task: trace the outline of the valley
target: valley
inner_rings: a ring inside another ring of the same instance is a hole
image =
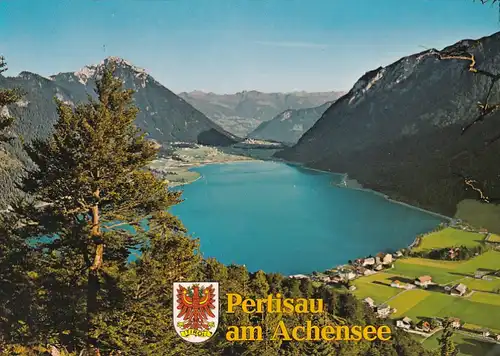
[[[200,174],[192,170],[192,168],[210,164],[221,163],[243,162],[253,160],[253,158],[241,155],[226,153],[215,147],[203,146],[195,144],[191,144],[181,148],[172,148],[168,156],[153,161],[149,167],[153,172],[163,179],[168,180],[169,187],[173,187],[191,183],[200,178]]]
[[[500,349],[500,322],[490,316],[500,314],[500,231],[497,181],[500,171],[496,164],[500,141],[491,138],[498,129],[499,114],[493,108],[478,125],[468,125],[488,105],[472,105],[482,99],[500,100],[490,81],[494,68],[500,65],[500,32],[477,40],[462,40],[441,50],[432,49],[413,54],[364,74],[349,91],[266,93],[254,90],[225,94],[197,91],[175,94],[142,69],[124,59],[112,56],[74,72],[63,72],[48,77],[26,71],[12,77],[0,75],[0,88],[22,88],[24,97],[2,108],[2,117],[11,115],[17,118],[6,131],[9,141],[0,150],[0,212],[13,214],[10,203],[29,194],[17,190],[25,170],[36,167],[24,144],[50,138],[63,111],[56,104],[65,103],[64,109],[73,112],[79,103],[100,101],[94,89],[108,66],[129,92],[137,110],[132,123],[161,154],[146,165],[156,178],[167,182],[171,192],[182,192],[182,201],[164,210],[183,220],[190,237],[199,238],[201,258],[215,258],[226,266],[241,266],[253,277],[260,271],[292,280],[306,280],[309,285],[363,301],[376,317],[404,331],[428,349],[435,350],[445,320],[457,322],[454,339],[463,355],[479,356],[479,352],[495,352]],[[121,251],[137,251],[124,243]],[[473,57],[474,71],[464,55]]]

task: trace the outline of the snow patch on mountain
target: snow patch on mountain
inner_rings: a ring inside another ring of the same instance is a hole
[[[284,112],[280,121],[289,120],[292,115],[292,111],[289,110]]]
[[[96,65],[88,65],[77,71],[73,73],[80,83],[86,85],[89,79],[99,79],[99,78],[107,64],[111,63],[117,67],[126,68],[132,70],[134,73],[135,78],[140,79],[141,83],[140,84],[142,88],[145,88],[148,75],[145,69],[135,66],[131,62],[119,57],[111,56]]]
[[[86,66],[73,74],[77,77],[79,82],[85,85],[87,84],[88,80],[92,78],[96,75],[98,67],[93,65],[89,66]]]
[[[20,100],[19,100],[14,104],[17,105],[19,107],[27,107],[29,105],[29,101],[22,99]]]
[[[380,67],[374,76],[367,80],[364,77],[357,81],[353,87],[352,91],[352,95],[348,103],[354,105],[358,100],[364,96],[366,92],[370,90],[376,83],[382,79],[386,71],[386,68]]]
[[[11,116],[9,111],[7,107],[8,106],[4,106],[0,108],[0,117],[9,117]]]

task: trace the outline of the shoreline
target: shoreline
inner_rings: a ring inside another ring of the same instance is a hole
[[[332,179],[331,183],[334,187],[357,190],[373,194],[382,198],[389,202],[401,205],[439,218],[446,224],[452,221],[453,218],[403,202],[395,200],[383,193],[363,187],[356,179],[349,179],[348,173],[337,173],[304,166],[303,164],[296,162],[290,162],[279,159],[270,159],[256,158],[244,155],[234,155],[242,158],[238,159],[233,159],[205,162],[200,162],[189,164],[189,167],[185,166],[186,170],[191,171],[196,168],[216,164],[229,164],[249,162],[265,162],[280,163],[299,168],[324,174],[328,174],[332,177],[340,177],[341,182],[339,183]],[[405,246],[390,248],[395,251],[398,250],[411,249],[420,239],[421,235],[419,233],[410,244],[405,244]],[[203,174],[196,172],[200,175],[195,179],[191,181],[177,184],[171,187],[174,188],[193,183],[202,178]],[[304,273],[304,275],[310,275],[310,273]],[[430,231],[423,233],[425,234],[431,232]]]
[[[258,161],[264,162],[264,160],[250,158],[246,159],[237,159],[224,161],[202,162],[193,163],[186,166],[175,167],[178,168],[186,168],[186,171],[194,172],[192,169],[215,164],[231,164],[243,162],[260,162]],[[169,182],[169,187],[173,187],[171,188],[187,185],[195,182],[203,177],[202,173],[196,172],[199,176],[190,181],[184,182]],[[240,157],[246,157],[245,155]]]
[[[368,188],[364,188],[360,182],[354,179],[349,179],[348,173],[339,173],[312,168],[308,167],[303,164],[299,162],[287,161],[280,159],[275,160],[275,161],[302,168],[323,173],[334,175],[340,175],[344,176],[345,185],[333,183],[333,185],[339,188],[343,188],[362,191],[377,195],[392,203],[399,204],[412,209],[418,210],[422,212],[436,216],[445,220],[449,222],[453,220],[453,217],[446,216],[437,212],[432,211],[413,205],[400,201],[393,199],[386,194]]]
[[[193,168],[200,167],[211,164],[223,164],[243,162],[249,162],[253,161],[258,162],[270,162],[283,163],[292,166],[321,173],[333,175],[344,176],[345,186],[338,183],[332,182],[332,185],[339,188],[349,189],[361,191],[377,195],[392,203],[401,205],[411,209],[413,209],[441,218],[448,222],[452,221],[454,218],[432,211],[407,203],[393,199],[389,196],[387,194],[363,187],[361,183],[354,179],[349,179],[348,173],[339,173],[317,169],[316,168],[308,167],[299,162],[287,161],[280,159],[259,159],[246,156],[238,156],[248,158],[246,159],[226,161],[210,162],[194,164],[186,170],[190,170]],[[201,175],[193,181],[178,184],[174,186],[184,185],[192,183],[201,178]]]

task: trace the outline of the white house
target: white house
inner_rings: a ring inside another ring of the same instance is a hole
[[[352,280],[356,278],[356,274],[354,272],[350,271],[342,271],[344,272],[340,272],[339,275],[344,281]]]
[[[363,302],[365,302],[369,307],[373,308],[375,307],[375,303],[373,299],[369,297],[368,297],[364,299],[363,298]]]
[[[429,285],[432,284],[432,277],[427,275],[426,275],[418,277],[415,281],[415,285],[425,288]]]
[[[467,291],[467,286],[461,283],[459,283],[450,290],[450,294],[454,296],[463,296]]]
[[[488,275],[489,271],[479,270],[477,270],[474,277],[477,279],[483,279]]]
[[[331,277],[329,276],[323,275],[319,275],[321,276],[317,276],[317,280],[318,280],[325,283],[331,282]]]
[[[381,318],[385,318],[389,316],[392,312],[392,310],[390,306],[386,304],[384,304],[377,307],[376,310],[377,315]]]
[[[391,254],[385,254],[383,258],[382,259],[382,264],[387,265],[388,265],[392,264],[393,260],[393,258]]]
[[[410,329],[411,328],[411,324],[412,320],[410,318],[406,317],[402,318],[404,319],[398,320],[396,322],[396,326],[400,328],[406,329]]]
[[[298,279],[310,279],[310,277],[306,275],[301,274],[298,274],[294,275],[290,275],[289,278]]]
[[[390,286],[396,288],[404,288],[404,285],[398,280],[394,280],[391,284]]]
[[[371,257],[369,258],[364,259],[363,264],[363,266],[373,266],[375,263],[375,258]]]
[[[461,327],[461,323],[460,319],[456,318],[450,318],[447,320],[451,323],[452,327],[456,328],[460,328]]]

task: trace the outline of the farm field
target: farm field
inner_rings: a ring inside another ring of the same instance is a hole
[[[490,242],[500,243],[500,235],[498,234],[491,234],[488,240]]]
[[[500,294],[496,293],[500,288],[500,277],[491,275],[482,280],[474,277],[478,269],[493,272],[500,270],[500,251],[490,250],[478,256],[466,261],[446,261],[412,257],[399,259],[394,262],[394,268],[369,276],[356,279],[352,282],[357,288],[354,294],[361,298],[371,297],[377,304],[386,303],[397,310],[391,315],[391,319],[399,319],[406,316],[417,322],[435,317],[442,318],[454,317],[460,319],[464,323],[477,329],[487,329],[494,333],[499,333],[500,327],[500,318],[494,316],[500,315]],[[431,249],[461,245],[472,246],[480,243],[484,238],[483,234],[467,232],[450,228],[445,228],[422,239],[418,250],[422,251]],[[456,297],[435,289],[424,290],[419,288],[410,290],[401,289],[390,287],[391,282],[397,279],[405,283],[412,282],[416,278],[425,275],[430,275],[435,283],[449,286],[462,283],[474,292],[466,297]],[[460,349],[461,355],[486,355],[495,345],[471,337],[458,334],[455,337]],[[437,335],[423,341],[426,347],[433,348],[437,347]]]
[[[360,298],[370,297],[378,304],[387,303],[397,311],[390,317],[396,319],[408,316],[416,322],[434,317],[446,318],[451,317],[459,318],[463,322],[492,330],[500,330],[500,318],[491,317],[500,314],[500,294],[492,292],[500,287],[500,278],[491,276],[491,280],[477,279],[473,277],[477,269],[496,270],[500,268],[500,251],[489,251],[468,261],[459,262],[432,260],[420,258],[405,258],[397,260],[393,269],[388,273],[377,273],[373,275],[356,279],[353,283],[358,289],[353,293]],[[410,282],[415,278],[422,275],[431,275],[434,281],[441,284],[448,284],[463,283],[474,291],[469,297],[457,297],[434,290],[425,290],[419,289],[407,290],[390,287],[391,281],[397,279],[403,282]]]
[[[466,322],[463,326],[463,329],[465,329],[478,332],[484,329],[484,327],[478,325],[467,323]],[[496,334],[500,334],[500,330],[491,328],[490,327],[489,331]]]
[[[462,356],[492,356],[500,354],[500,346],[494,343],[490,343],[479,340],[459,333],[454,333],[453,339],[458,348],[460,352],[459,355]],[[440,338],[443,332],[438,332],[427,339],[423,343],[424,347],[430,350],[434,350],[438,349],[439,345],[438,338]]]
[[[449,227],[442,230],[428,234],[422,237],[420,245],[412,250],[416,252],[425,251],[447,247],[461,246],[463,245],[469,247],[477,246],[483,241],[485,236],[479,233],[475,233]]]
[[[390,306],[396,309],[396,313],[392,314],[392,318],[399,318],[407,315],[407,312],[429,296],[431,292],[420,289],[416,289],[403,292],[399,294],[390,301]]]
[[[391,278],[397,278],[397,276],[393,274],[385,273],[375,273],[377,274],[356,279],[353,283],[357,288],[353,294],[361,299],[368,297],[372,298],[376,303],[380,304],[393,297],[403,290],[395,288],[390,287],[391,282]]]
[[[395,307],[398,311],[391,317],[396,318],[407,316],[416,321],[438,317],[442,318],[453,317],[459,318],[463,322],[478,325],[487,328],[496,329],[500,329],[500,319],[491,317],[494,315],[500,315],[500,295],[489,294],[485,293],[478,293],[477,299],[451,296],[443,293],[427,291],[421,291],[419,294],[406,292],[399,295],[390,302],[391,307]],[[409,292],[417,292],[416,290]]]
[[[471,277],[465,277],[458,282],[465,284],[469,288],[477,291],[488,292],[495,292],[500,289],[500,278],[496,277],[490,277],[491,280],[476,279]]]
[[[441,284],[445,284],[453,282],[457,282],[467,276],[473,277],[474,273],[479,269],[485,269],[496,270],[500,269],[500,251],[488,251],[481,255],[466,261],[447,261],[433,260],[421,258],[407,258],[396,261],[395,268],[391,270],[391,273],[412,278],[416,278],[422,275],[431,275],[434,281]]]
[[[474,302],[500,306],[500,295],[498,294],[479,292],[475,291],[468,299]]]

